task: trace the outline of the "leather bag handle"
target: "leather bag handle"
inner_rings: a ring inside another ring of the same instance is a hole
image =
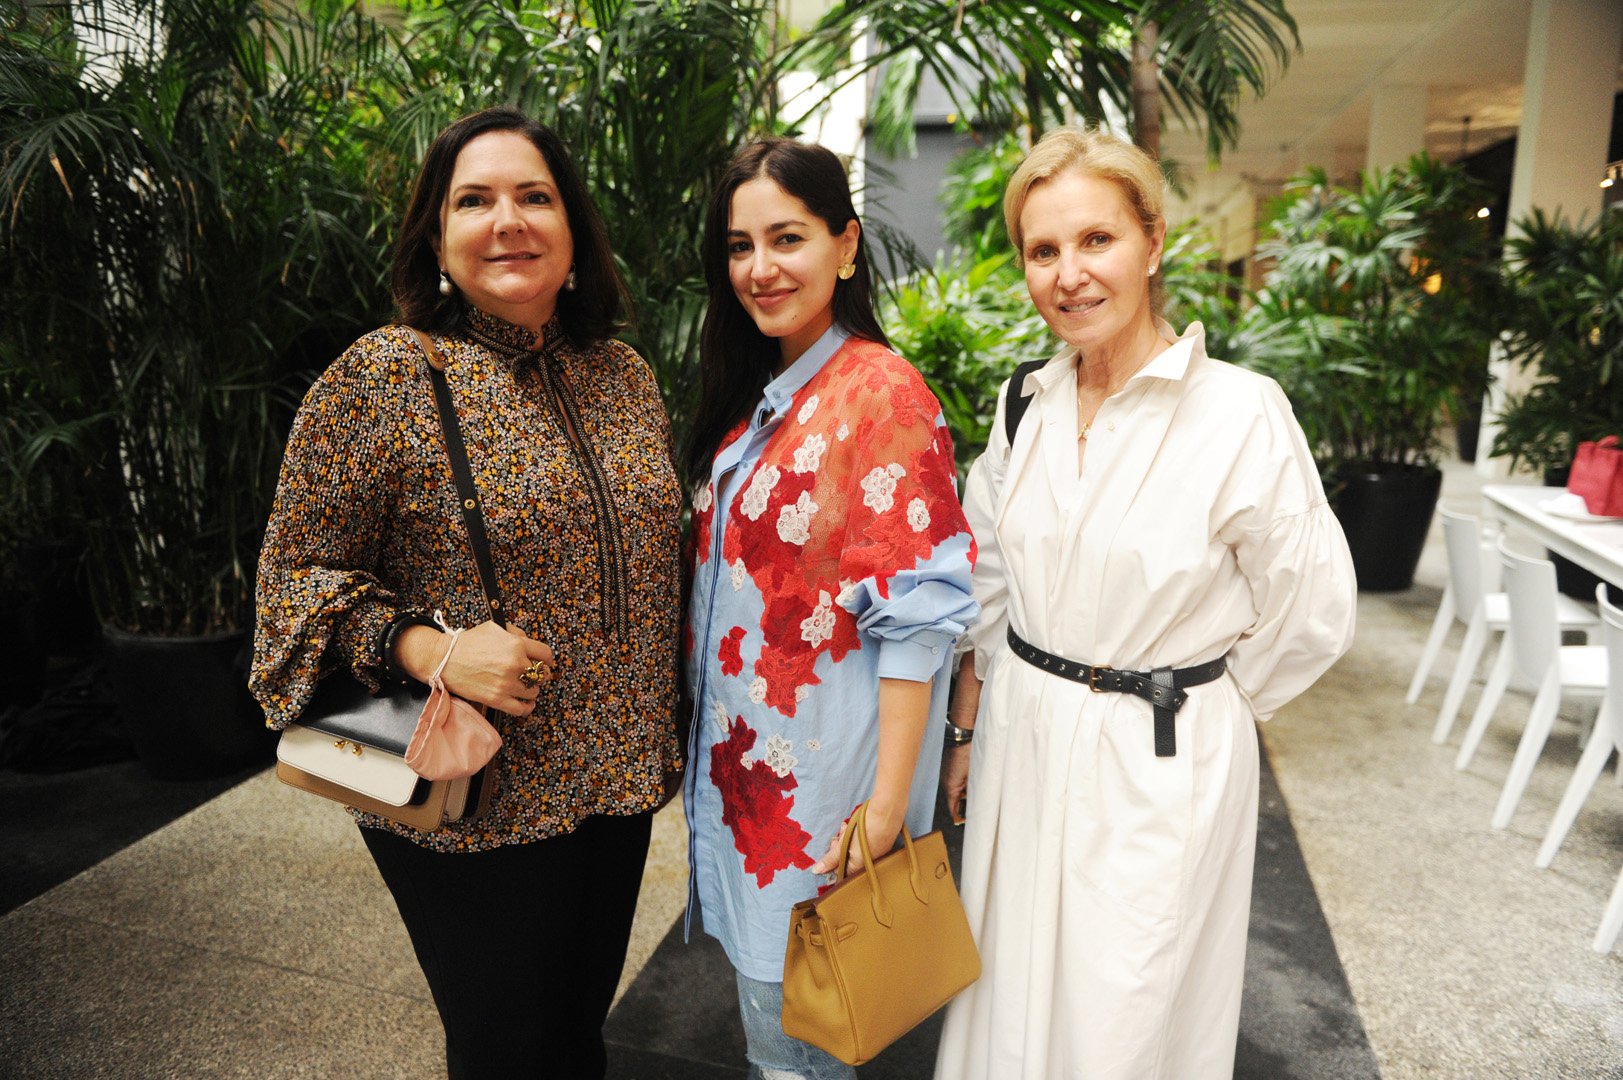
[[[424,355],[455,485],[471,554],[478,570],[490,617],[498,625],[506,627],[506,620],[502,594],[494,570],[480,502],[450,391],[444,375],[446,360],[426,334],[414,327],[408,327]]]
[[[879,875],[873,872],[875,865],[866,836],[865,819],[866,801],[858,806],[851,819],[851,823],[841,844],[838,867],[838,876],[841,881],[846,880],[850,849],[854,834],[860,850],[871,889],[870,899],[875,917],[880,924],[888,928],[894,923],[894,917],[890,904],[885,900]],[[923,888],[913,841],[905,825],[900,829],[910,867],[909,879],[912,891],[920,903],[928,904]]]

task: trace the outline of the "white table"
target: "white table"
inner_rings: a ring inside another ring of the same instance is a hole
[[[1520,485],[1489,485],[1481,489],[1488,511],[1501,521],[1615,586],[1623,589],[1623,521],[1583,522],[1544,512],[1540,505],[1560,494],[1560,488]]]

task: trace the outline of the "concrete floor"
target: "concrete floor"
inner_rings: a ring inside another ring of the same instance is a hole
[[[1299,843],[1382,1075],[1392,1078],[1623,1078],[1623,953],[1596,954],[1588,946],[1623,859],[1623,788],[1603,778],[1550,871],[1534,870],[1533,855],[1578,754],[1577,723],[1559,723],[1513,823],[1502,832],[1487,824],[1529,700],[1512,693],[1469,771],[1453,771],[1454,746],[1436,747],[1428,739],[1458,631],[1417,706],[1402,698],[1444,583],[1440,536],[1433,536],[1414,590],[1361,597],[1358,642],[1343,663],[1262,732]],[[437,1021],[404,932],[347,816],[278,784],[269,773],[257,775],[0,919],[0,1077],[429,1077],[443,1074]],[[624,986],[629,985],[668,934],[683,902],[685,874],[681,815],[673,808],[660,815]],[[1444,501],[1474,509],[1477,480],[1458,466],[1447,473]],[[726,984],[693,988],[694,995],[732,995]],[[735,1075],[719,1061],[708,1075]],[[658,1076],[627,1066],[621,1076]]]

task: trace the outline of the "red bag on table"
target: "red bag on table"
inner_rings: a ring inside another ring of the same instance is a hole
[[[1582,497],[1589,513],[1599,516],[1623,517],[1623,448],[1619,447],[1619,436],[1609,435],[1597,441],[1580,442],[1569,476],[1567,490]]]

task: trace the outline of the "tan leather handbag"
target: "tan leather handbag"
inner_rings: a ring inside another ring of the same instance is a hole
[[[915,841],[902,829],[903,847],[874,862],[867,843],[864,804],[854,813],[839,856],[840,881],[822,895],[796,904],[791,913],[784,971],[782,1025],[786,1034],[817,1046],[850,1065],[862,1065],[924,1020],[980,976],[980,961],[953,879],[942,834],[937,830]],[[851,877],[845,874],[852,837],[856,837],[867,869]]]

